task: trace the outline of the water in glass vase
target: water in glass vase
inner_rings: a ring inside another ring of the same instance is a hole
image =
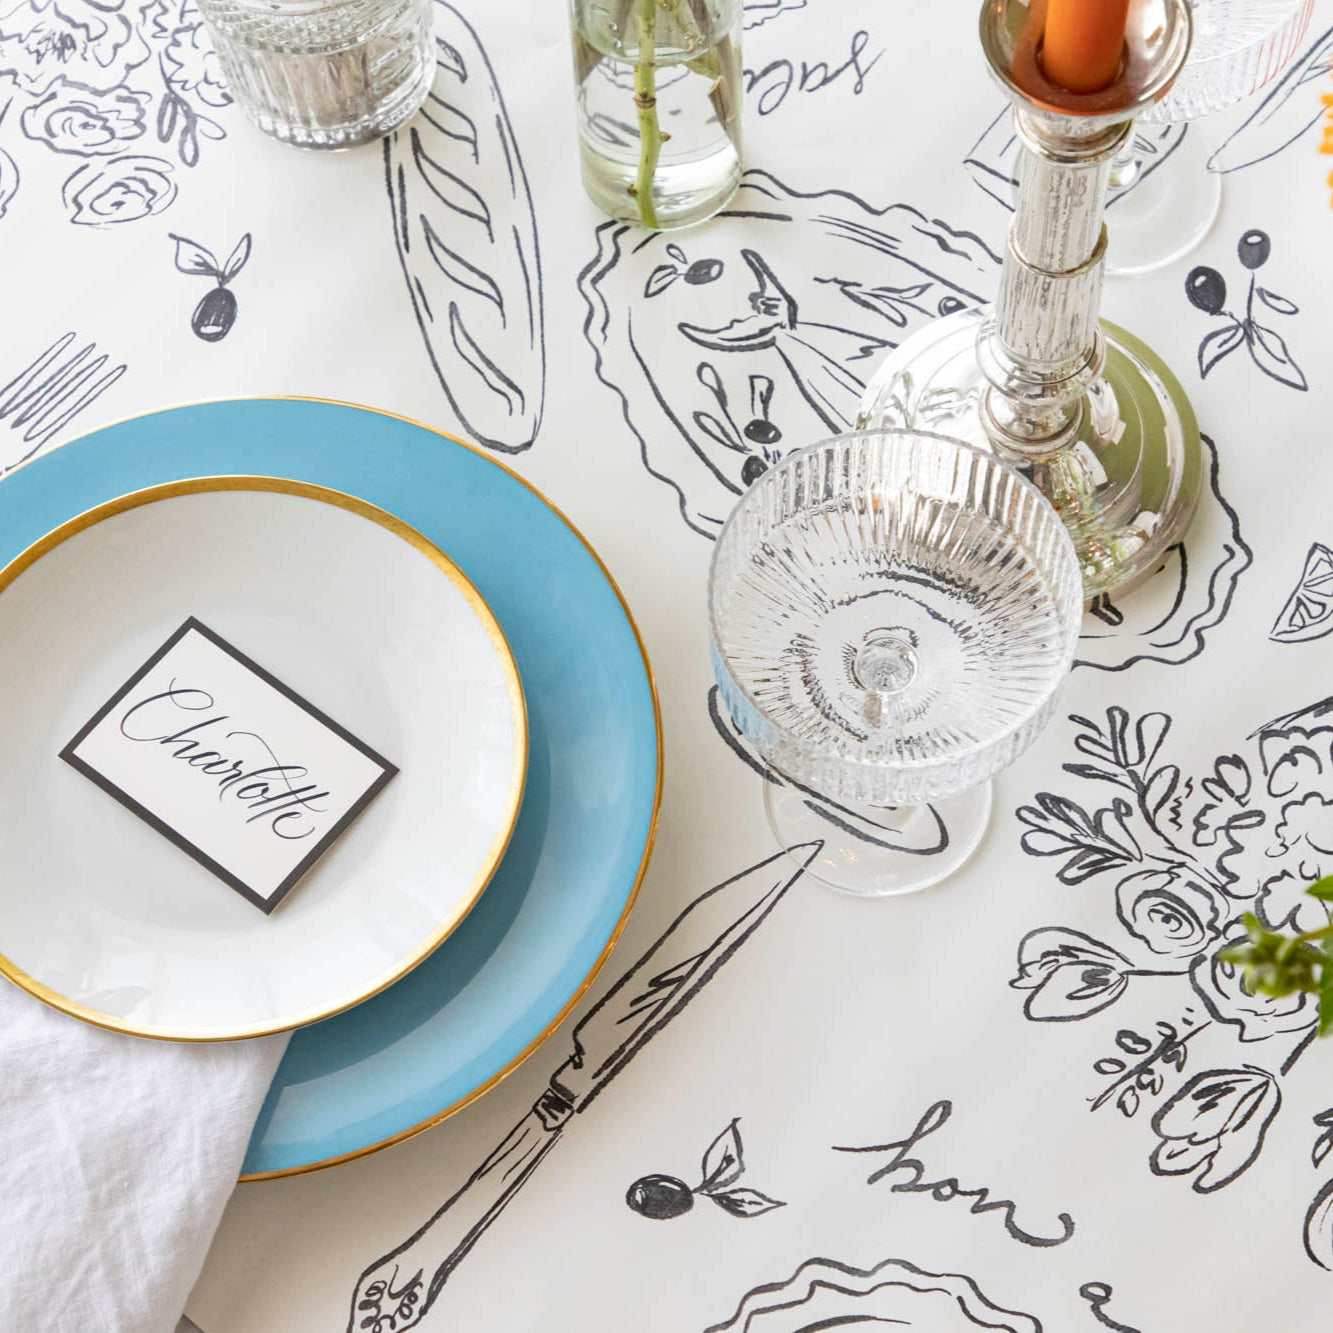
[[[659,230],[687,226],[709,218],[728,202],[740,181],[742,96],[738,0],[574,0],[574,39],[582,174],[588,194],[608,215]]]
[[[381,136],[415,112],[425,98],[435,71],[429,0],[317,0],[278,4],[263,0],[199,0],[231,94],[258,128],[284,141],[307,147],[343,148]]]

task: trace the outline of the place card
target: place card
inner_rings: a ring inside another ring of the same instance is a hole
[[[65,760],[266,913],[270,913],[395,775],[398,769],[192,616],[128,680],[59,754]]]

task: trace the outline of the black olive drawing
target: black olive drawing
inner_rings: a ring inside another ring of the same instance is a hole
[[[1264,265],[1267,261],[1271,252],[1271,241],[1268,235],[1260,230],[1250,230],[1242,236],[1238,245],[1238,255],[1242,264],[1248,269],[1254,270]]]
[[[183,273],[212,278],[217,285],[198,302],[191,320],[191,327],[196,336],[205,341],[215,342],[226,336],[233,326],[237,312],[236,296],[228,284],[237,276],[248,260],[251,248],[251,235],[247,232],[238,243],[224,265],[220,265],[211,251],[195,242],[172,233],[170,238],[176,242],[175,267]]]
[[[673,243],[666,246],[666,253],[672,262],[660,264],[652,270],[645,285],[644,296],[650,298],[667,289],[679,278],[683,278],[687,285],[696,286],[714,282],[722,276],[725,267],[723,261],[715,258],[702,259],[691,262],[679,245]]]
[[[670,1176],[655,1174],[641,1178],[633,1184],[627,1194],[627,1202],[630,1208],[643,1216],[655,1219],[670,1219],[683,1215],[693,1207],[694,1195],[690,1187],[680,1180]]]
[[[745,461],[742,467],[742,481],[747,487],[751,485],[768,470],[768,465],[763,459],[756,455],[751,455]]]
[[[749,1188],[732,1188],[745,1172],[743,1145],[738,1127],[739,1119],[734,1119],[709,1146],[703,1157],[700,1184],[692,1188],[679,1178],[659,1173],[644,1176],[632,1184],[626,1194],[626,1205],[641,1216],[655,1220],[667,1220],[682,1216],[692,1210],[696,1194],[706,1197],[733,1216],[743,1218],[754,1217],[787,1205]]]
[[[1185,292],[1192,306],[1208,315],[1227,321],[1204,336],[1198,350],[1198,365],[1203,379],[1230,354],[1244,345],[1254,363],[1271,379],[1303,392],[1309,387],[1304,373],[1297,364],[1284,338],[1274,329],[1259,322],[1257,315],[1268,311],[1281,316],[1297,315],[1299,307],[1291,300],[1257,283],[1257,271],[1267,263],[1272,253],[1271,237],[1260,229],[1250,229],[1241,236],[1236,249],[1240,263],[1250,274],[1243,316],[1227,308],[1228,285],[1221,272],[1212,266],[1198,265],[1190,271],[1185,280]]]
[[[1186,291],[1191,304],[1209,314],[1218,314],[1225,304],[1227,289],[1225,279],[1216,269],[1205,266],[1196,266],[1189,274],[1186,280]]]
[[[722,261],[714,258],[698,260],[688,266],[683,276],[686,283],[690,285],[701,285],[715,281],[721,276],[724,266]]]

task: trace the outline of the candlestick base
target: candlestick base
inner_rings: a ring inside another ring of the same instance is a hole
[[[1160,358],[1131,334],[1102,321],[1107,361],[1100,377],[1093,380],[1079,404],[1075,439],[1048,453],[1007,454],[1007,458],[1047,496],[1069,527],[1082,566],[1086,598],[1127,591],[1157,570],[1166,551],[1181,540],[1195,512],[1203,485],[1203,458],[1198,426],[1185,392]],[[991,312],[968,310],[942,318],[898,347],[881,365],[864,394],[857,427],[904,426],[959,438],[983,448],[996,448],[982,421],[990,383],[977,356],[978,334]]]

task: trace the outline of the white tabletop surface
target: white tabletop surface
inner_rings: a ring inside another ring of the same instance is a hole
[[[1324,52],[1255,116],[1257,100],[1188,130],[1223,148],[1223,210],[1198,250],[1156,274],[1107,282],[1103,312],[1150,343],[1176,371],[1194,403],[1215,469],[1195,529],[1155,584],[1092,617],[1058,720],[996,786],[995,816],[979,856],[938,891],[896,902],[860,902],[799,882],[724,968],[586,1111],[450,1274],[421,1328],[791,1332],[858,1317],[942,1332],[1314,1328],[1328,1318],[1333,1265],[1333,1045],[1308,1044],[1313,1007],[1249,1000],[1208,959],[1258,893],[1280,915],[1306,879],[1333,869],[1333,727],[1318,708],[1332,695],[1333,621],[1287,604],[1333,534],[1333,381],[1325,380],[1333,338],[1333,159],[1320,154],[1333,0],[1319,0],[1303,50]],[[806,350],[722,366],[736,432],[749,419],[748,376],[769,375],[785,442],[808,442],[855,411],[855,393],[799,394],[836,362],[864,374],[852,344],[897,341],[953,300],[990,297],[1009,214],[984,184],[1002,102],[982,68],[974,1],[766,0],[746,6],[747,182],[734,210],[764,199],[766,218],[731,216],[632,252],[640,236],[603,223],[579,185],[566,17],[561,3],[461,4],[492,64],[531,188],[533,217],[497,184],[492,204],[540,247],[541,291],[509,290],[544,322],[545,359],[513,352],[543,414],[499,423],[446,361],[433,370],[398,263],[381,146],[328,156],[301,154],[260,137],[210,80],[188,5],[105,0],[99,99],[116,145],[53,120],[48,69],[22,40],[34,17],[90,9],[91,0],[8,0],[0,16],[0,369],[4,384],[70,331],[61,358],[95,342],[100,391],[53,430],[32,428],[0,391],[0,471],[100,424],[175,402],[253,393],[304,394],[366,402],[508,449],[504,456],[568,513],[608,562],[638,617],[662,692],[667,774],[658,849],[633,918],[590,1004],[702,893],[773,854],[758,777],[713,723],[703,608],[710,538],[731,501],[694,414],[727,415],[698,374],[700,350],[677,330],[707,294],[683,281],[646,296],[656,266],[716,258],[735,277],[754,249],[802,305]],[[205,1333],[391,1329],[352,1309],[360,1276],[426,1223],[534,1104],[568,1043],[569,1029],[470,1110],[404,1145],[325,1172],[237,1189],[188,1310]],[[217,342],[191,332],[205,283],[174,268],[174,233],[225,256],[250,235],[233,324]],[[631,1184],[657,1173],[697,1184],[736,1134],[744,1173],[721,1192],[753,1191],[733,1208],[700,1194],[682,1217],[650,1220],[626,1206]],[[1203,379],[1199,347],[1228,321],[1188,302],[1184,278],[1198,264],[1221,274],[1240,330]],[[1254,229],[1271,241],[1253,296],[1236,247]],[[856,226],[900,237],[896,253],[837,241]],[[164,143],[157,132],[165,68],[182,100]],[[483,194],[502,169],[493,154],[476,167]],[[628,351],[630,317],[649,372]]]

